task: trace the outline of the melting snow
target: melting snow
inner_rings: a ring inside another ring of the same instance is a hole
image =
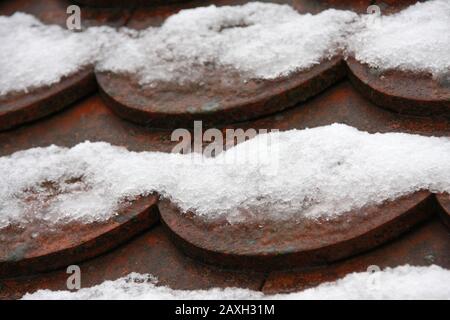
[[[0,223],[0,228],[12,223],[28,221],[30,212],[28,199],[30,192],[46,195],[48,182],[52,182],[59,190],[45,201],[45,210],[38,208],[31,213],[31,217],[46,220],[52,223],[74,220],[88,222],[108,219],[122,200],[157,191],[163,196],[170,198],[184,210],[192,210],[205,219],[224,216],[231,221],[239,220],[243,216],[242,212],[258,212],[258,208],[271,208],[268,218],[285,219],[326,216],[330,218],[346,211],[392,199],[424,189],[436,192],[450,191],[450,139],[397,133],[370,134],[345,125],[336,124],[312,129],[263,134],[221,153],[214,158],[204,157],[200,154],[187,155],[155,152],[133,152],[104,143],[85,142],[70,149],[55,146],[31,149],[0,158]]]
[[[357,59],[376,68],[431,72],[435,75],[448,74],[450,65],[450,2],[443,0],[436,0],[414,5],[396,15],[377,17],[370,15],[359,16],[352,12],[330,9],[315,15],[298,13],[288,5],[255,2],[240,6],[206,7],[184,10],[168,18],[162,26],[139,31],[124,28],[117,30],[107,27],[93,27],[81,32],[70,32],[58,26],[44,25],[32,16],[21,13],[17,13],[10,17],[0,17],[0,40],[2,47],[0,54],[0,95],[51,85],[89,65],[96,65],[100,71],[122,72],[135,74],[142,85],[155,85],[159,82],[173,81],[180,83],[201,81],[205,76],[205,72],[217,69],[238,71],[243,79],[253,78],[272,79],[286,75],[297,70],[304,70],[345,51],[355,55]]]
[[[172,300],[182,299],[191,300],[202,300],[269,299],[291,299],[306,300],[315,299],[319,300],[334,299],[342,300],[347,299],[355,300],[360,299],[450,299],[450,271],[434,265],[427,267],[415,267],[407,265],[371,273],[372,272],[353,273],[335,282],[326,283],[304,291],[287,294],[269,295],[264,295],[260,292],[236,288],[200,290],[175,290],[162,286],[157,286],[157,280],[152,276],[133,273],[126,277],[113,281],[107,281],[94,287],[82,289],[76,292],[40,290],[32,294],[26,294],[22,299],[53,299],[57,300],[72,299],[87,300],[85,299],[111,300],[115,299]]]

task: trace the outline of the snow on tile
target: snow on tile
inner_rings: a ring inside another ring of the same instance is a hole
[[[427,267],[417,267],[406,265],[375,272],[352,273],[335,282],[325,283],[317,287],[294,293],[273,295],[264,295],[260,292],[236,288],[200,290],[174,290],[164,286],[158,286],[156,278],[150,275],[143,275],[134,273],[114,281],[107,281],[99,285],[89,288],[84,288],[76,292],[41,290],[34,293],[28,293],[21,299],[30,300],[47,300],[84,300],[88,299],[97,300],[132,299],[141,300],[226,300],[259,299],[329,300],[333,299],[342,300],[374,299],[378,300],[385,299],[419,300],[424,299],[437,299],[450,300],[450,271],[434,265]]]
[[[137,74],[142,85],[155,84],[160,81],[168,81],[178,83],[200,81],[205,77],[203,69],[228,68],[239,71],[245,78],[254,78],[271,79],[287,75],[294,71],[307,69],[338,54],[343,48],[344,37],[351,22],[357,18],[356,14],[348,11],[328,10],[316,15],[297,13],[291,6],[266,3],[253,2],[240,6],[226,6],[220,7],[212,6],[183,10],[167,19],[160,28],[150,28],[140,33],[138,37],[120,46],[114,51],[99,65],[99,69]]]
[[[376,204],[424,189],[436,192],[450,191],[450,139],[430,137],[398,133],[370,134],[345,125],[335,124],[312,129],[263,134],[221,153],[214,158],[204,157],[200,154],[188,155],[153,152],[130,152],[125,149],[100,142],[96,143],[86,142],[69,149],[54,146],[31,149],[0,158],[0,223],[0,228],[12,223],[25,223],[35,218],[54,223],[74,220],[88,223],[108,219],[121,201],[157,191],[164,197],[171,198],[183,211],[192,210],[205,220],[224,216],[232,223],[248,218],[249,211],[254,214],[253,218],[286,219],[325,217],[331,218],[352,209],[358,209],[370,204]],[[45,208],[29,206],[30,193],[43,195]],[[50,181],[58,191],[49,196],[46,186]],[[257,210],[268,207],[272,210]]]
[[[382,70],[396,69],[406,71],[430,73],[436,77],[450,73],[450,0],[435,0],[416,4],[396,14],[389,16],[382,16],[368,15],[362,16],[359,25],[359,30],[348,40],[349,51],[360,61],[368,64],[372,67]]]
[[[35,88],[51,85],[89,65],[97,64],[99,70],[137,74],[141,84],[146,85],[170,81],[182,83],[203,80],[205,69],[230,68],[249,77],[270,79],[285,75],[296,70],[307,69],[335,55],[342,50],[342,43],[348,24],[357,17],[355,13],[332,10],[316,15],[299,15],[291,6],[257,2],[239,6],[217,7],[213,6],[184,10],[168,18],[161,28],[151,27],[141,32],[125,28],[118,30],[108,27],[93,27],[81,32],[72,32],[55,25],[45,25],[32,16],[24,13],[17,13],[10,17],[0,16],[0,40],[2,47],[0,54],[0,95],[31,90]]]
[[[72,32],[55,25],[45,25],[31,15],[20,13],[16,13],[10,17],[0,16],[0,41],[1,45],[0,56],[0,96],[15,92],[26,92],[35,88],[48,86],[57,83],[64,77],[75,73],[81,69],[94,63],[100,56],[100,49],[108,43],[109,34],[114,35],[113,29],[106,27],[92,28],[85,32]]]
[[[208,74],[218,69],[223,74],[238,74],[243,81],[254,78],[261,79],[273,79],[285,76],[298,70],[305,70],[345,51],[370,66],[384,70],[397,69],[418,72],[429,72],[436,76],[450,72],[450,3],[444,0],[434,0],[412,6],[397,14],[390,16],[357,15],[353,12],[330,9],[315,15],[297,13],[291,6],[268,3],[253,2],[241,6],[205,7],[183,10],[167,19],[161,27],[153,27],[140,31],[123,28],[118,30],[107,27],[93,27],[81,32],[71,32],[55,25],[44,25],[32,16],[18,12],[10,17],[0,16],[0,40],[2,47],[0,54],[0,95],[51,85],[89,65],[96,65],[98,70],[134,74],[142,85],[154,86],[166,82],[183,84],[192,82],[203,83]],[[224,84],[236,78],[231,76],[230,80],[224,79]]]

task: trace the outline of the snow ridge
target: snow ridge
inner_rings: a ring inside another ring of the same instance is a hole
[[[367,205],[376,204],[421,190],[436,192],[450,191],[450,139],[398,133],[370,134],[342,124],[335,124],[318,128],[261,134],[212,158],[195,153],[186,155],[156,152],[134,152],[102,142],[84,142],[69,149],[55,146],[25,150],[0,158],[0,200],[0,228],[13,223],[23,223],[35,219],[56,223],[75,221],[87,222],[108,220],[121,202],[154,192],[172,200],[184,211],[192,210],[203,219],[226,217],[231,223],[251,218],[286,219],[326,217],[330,219],[349,210],[361,208]],[[37,201],[38,207],[30,206],[29,197],[36,193],[46,201]],[[49,181],[55,187],[49,188]],[[268,207],[273,210],[260,210]]]
[[[450,2],[443,0],[434,0],[414,5],[397,14],[391,16],[357,15],[353,12],[330,9],[315,15],[298,13],[288,5],[253,2],[241,6],[205,7],[183,10],[167,19],[160,28],[151,27],[141,31],[124,28],[118,30],[108,27],[93,27],[81,32],[71,32],[55,25],[45,25],[32,16],[22,13],[17,13],[10,17],[0,16],[0,40],[2,47],[0,54],[0,95],[31,90],[57,83],[63,78],[89,66],[96,66],[97,70],[134,74],[141,85],[154,87],[160,83],[173,82],[182,85],[193,82],[200,84],[207,74],[215,70],[237,72],[244,82],[250,79],[274,79],[286,76],[296,71],[306,70],[339,54],[355,56],[358,60],[380,70],[398,69],[406,71],[431,73],[434,77],[449,76],[450,65]]]
[[[76,292],[41,290],[34,293],[28,293],[21,299],[28,300],[109,300],[122,299],[145,300],[233,300],[256,299],[328,300],[375,300],[386,299],[395,300],[450,299],[450,271],[435,265],[423,267],[405,265],[394,268],[387,268],[383,271],[354,273],[334,282],[325,283],[313,288],[302,291],[287,294],[265,295],[260,292],[237,288],[215,288],[207,290],[174,290],[165,286],[158,286],[156,278],[150,275],[144,275],[133,273],[126,277],[113,281],[106,281],[99,285],[89,288],[84,288]]]

